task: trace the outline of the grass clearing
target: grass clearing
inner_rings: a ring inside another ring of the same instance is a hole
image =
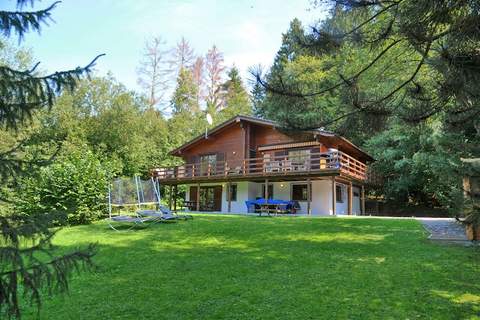
[[[196,215],[194,221],[154,225],[147,229],[127,232],[113,232],[104,222],[61,230],[54,242],[64,250],[97,241],[99,250],[95,259],[98,269],[93,273],[83,273],[72,278],[69,295],[45,297],[40,319],[304,319],[426,319],[480,319],[480,251],[478,247],[441,246],[429,242],[421,225],[416,220],[316,218],[292,217],[264,218],[250,216]],[[36,314],[32,308],[24,313],[26,319],[34,318]]]

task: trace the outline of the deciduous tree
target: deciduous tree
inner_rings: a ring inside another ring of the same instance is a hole
[[[156,36],[146,41],[143,51],[143,57],[137,70],[138,76],[138,82],[145,92],[148,98],[149,105],[152,106],[160,107],[168,85],[168,70],[166,66],[166,60],[167,50],[164,49],[165,42],[160,36]]]
[[[194,63],[196,58],[194,52],[190,44],[183,36],[180,40],[172,50],[171,57],[169,61],[171,74],[173,79],[177,79],[182,69],[191,69]]]
[[[224,106],[224,102],[222,99],[222,84],[224,72],[225,70],[223,54],[222,54],[215,45],[207,52],[205,60],[207,92],[206,100],[207,108],[212,113],[220,111]]]
[[[205,74],[205,69],[204,71],[205,66],[204,59],[201,57],[197,57],[192,67],[192,73],[193,79],[197,87],[197,104],[200,105],[201,101],[204,97]]]

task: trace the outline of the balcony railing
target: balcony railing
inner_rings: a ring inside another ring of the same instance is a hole
[[[366,180],[367,174],[367,166],[363,163],[344,153],[339,151],[337,152],[311,153],[306,155],[298,156],[281,156],[266,158],[250,158],[238,161],[217,161],[209,163],[192,163],[174,167],[153,169],[153,174],[161,180],[186,180],[216,178],[226,177],[257,176],[265,176],[288,175],[329,172],[338,172],[360,180]]]

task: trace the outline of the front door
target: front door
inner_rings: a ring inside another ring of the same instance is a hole
[[[222,186],[200,186],[200,211],[221,211],[222,190]],[[190,189],[190,201],[196,201],[196,187],[192,186]],[[195,192],[195,195],[191,194]]]

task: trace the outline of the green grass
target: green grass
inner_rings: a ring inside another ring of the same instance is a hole
[[[433,244],[426,240],[426,233],[418,222],[413,220],[362,219],[268,218],[237,216],[197,215],[193,221],[170,224],[154,225],[147,229],[120,233],[111,231],[105,223],[64,229],[54,242],[65,250],[92,242],[98,242],[99,251],[95,259],[98,269],[93,273],[83,273],[72,278],[69,295],[45,297],[40,319],[306,319],[480,319],[480,250],[476,248]],[[24,313],[26,319],[34,318],[35,314],[33,307]]]

